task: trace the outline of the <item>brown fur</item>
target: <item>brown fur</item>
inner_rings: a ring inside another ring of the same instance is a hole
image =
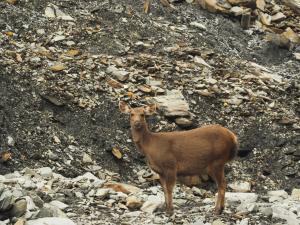
[[[209,125],[191,130],[187,131],[154,133],[149,131],[145,118],[145,114],[151,114],[156,110],[154,105],[132,109],[123,102],[120,102],[120,110],[125,113],[131,113],[130,119],[132,135],[134,141],[139,151],[143,153],[146,157],[152,170],[160,175],[160,180],[165,196],[167,212],[171,215],[173,211],[172,196],[173,188],[176,182],[176,176],[187,176],[200,175],[205,170],[217,184],[218,188],[218,196],[215,209],[216,214],[220,214],[224,207],[224,203],[226,184],[224,174],[224,167],[225,163],[233,159],[237,152],[238,144],[236,136],[229,130],[219,125]]]

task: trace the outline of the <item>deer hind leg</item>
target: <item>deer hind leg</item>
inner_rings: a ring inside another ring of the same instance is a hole
[[[215,214],[219,215],[223,211],[225,203],[225,197],[226,183],[224,173],[224,164],[222,163],[215,163],[217,164],[212,164],[212,165],[208,167],[208,173],[215,182],[216,182],[218,190],[218,194],[215,209]]]
[[[172,195],[173,189],[176,183],[176,172],[168,171],[167,171],[160,175],[160,181],[164,192],[166,207],[166,212],[168,215],[172,215],[174,210],[173,209],[173,202]]]

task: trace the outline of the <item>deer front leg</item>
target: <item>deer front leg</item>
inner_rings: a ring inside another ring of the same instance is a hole
[[[166,212],[169,216],[173,214],[174,211],[173,206],[173,202],[172,195],[173,189],[176,183],[176,173],[171,171],[169,172],[165,172],[164,174],[160,175],[160,181],[164,192],[166,208]]]

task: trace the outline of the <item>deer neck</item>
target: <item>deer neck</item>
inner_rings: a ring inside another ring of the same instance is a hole
[[[149,139],[151,135],[151,133],[148,128],[147,124],[146,123],[139,129],[133,128],[133,127],[131,128],[132,136],[133,140],[135,144],[142,153],[144,153],[143,148],[143,144],[145,144]]]

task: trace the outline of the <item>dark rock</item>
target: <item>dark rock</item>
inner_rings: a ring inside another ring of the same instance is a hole
[[[22,216],[26,213],[27,209],[27,201],[25,199],[22,199],[18,200],[14,203],[12,208],[9,213],[11,217],[20,217]]]

